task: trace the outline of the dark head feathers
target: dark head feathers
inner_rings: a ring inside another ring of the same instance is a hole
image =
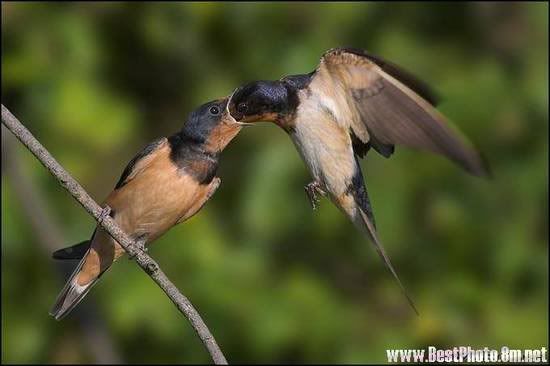
[[[186,122],[181,130],[181,134],[184,139],[192,140],[201,143],[206,141],[210,133],[221,121],[222,117],[227,105],[227,98],[209,102],[202,105],[190,113]]]

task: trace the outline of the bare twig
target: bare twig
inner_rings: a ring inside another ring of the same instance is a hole
[[[22,210],[29,221],[30,226],[45,255],[49,255],[58,248],[59,244],[66,242],[58,223],[48,209],[48,206],[39,189],[23,171],[20,167],[19,155],[15,145],[15,137],[2,133],[2,171],[12,183],[13,190],[21,205]],[[106,327],[104,318],[97,312],[92,299],[81,304],[78,311],[74,314],[87,343],[87,348],[97,364],[121,364],[122,360]],[[61,261],[51,261],[61,278],[66,277],[71,274],[74,268],[70,268]]]
[[[197,311],[186,297],[178,291],[176,287],[163,272],[157,263],[124,233],[110,216],[101,217],[103,210],[88,194],[79,184],[51,155],[3,104],[2,107],[2,122],[35,156],[50,172],[59,182],[96,220],[101,227],[105,230],[124,248],[128,255],[134,258],[136,262],[162,289],[176,306],[185,316],[191,324],[210,354],[215,364],[227,364],[226,360],[212,335]]]

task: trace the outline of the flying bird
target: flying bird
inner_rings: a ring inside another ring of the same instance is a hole
[[[227,109],[228,97],[204,104],[190,114],[181,131],[169,137],[163,137],[151,143],[141,150],[127,165],[114,189],[103,203],[105,214],[109,214],[126,233],[143,247],[158,238],[175,225],[185,221],[197,213],[216,191],[222,181],[216,175],[220,154],[228,144],[240,131],[241,127],[230,115]],[[53,257],[57,259],[82,259],[61,291],[50,314],[58,320],[64,317],[77,305],[111,265],[126,252],[106,231],[97,226],[90,240],[54,252]]]
[[[315,210],[319,195],[328,195],[332,202],[350,218],[352,222],[372,240],[378,253],[397,282],[412,308],[419,314],[401,282],[377,235],[374,215],[358,160],[365,157],[370,148],[387,158],[393,154],[395,144],[426,150],[445,156],[475,176],[486,176],[488,172],[484,159],[465,137],[453,127],[435,108],[436,98],[427,85],[397,65],[362,50],[347,48],[338,48],[327,51],[321,58],[318,67],[308,74],[286,76],[277,81],[254,81],[239,87],[231,97],[229,111],[236,120],[243,125],[259,121],[272,121],[288,133],[313,177],[313,181],[304,187]]]

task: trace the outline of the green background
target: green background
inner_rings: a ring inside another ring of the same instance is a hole
[[[370,244],[326,198],[313,213],[302,188],[311,178],[285,132],[270,124],[244,129],[223,154],[219,173],[223,184],[206,207],[186,223],[172,229],[149,250],[167,274],[196,305],[230,362],[386,362],[386,349],[462,346],[483,347],[540,348],[548,343],[548,3],[468,3],[442,4],[388,3],[348,4],[58,3],[2,3],[2,102],[19,118],[98,202],[104,199],[133,155],[149,141],[180,129],[189,111],[206,101],[226,95],[243,82],[312,71],[324,50],[342,45],[362,48],[400,64],[433,86],[443,99],[439,109],[482,149],[492,168],[495,179],[488,181],[469,176],[452,163],[436,156],[399,147],[390,160],[373,153],[362,163],[382,239],[404,283],[416,302],[422,316],[415,316]],[[18,168],[21,180],[32,185],[50,219],[33,221],[39,201],[16,191],[24,186],[4,167],[2,173],[2,362],[97,362],[102,360],[148,363],[206,362],[210,359],[188,323],[150,279],[132,262],[123,258],[93,290],[83,303],[92,313],[79,309],[59,323],[47,314],[64,282],[43,242],[52,241],[36,227],[56,225],[64,242],[50,244],[50,250],[89,238],[95,223],[22,146],[2,127],[3,142],[12,140],[11,153],[3,147],[2,158]],[[103,335],[90,342],[92,327],[102,327]]]

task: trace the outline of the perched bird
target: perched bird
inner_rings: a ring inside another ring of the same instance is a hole
[[[356,226],[370,237],[383,261],[393,275],[410,304],[417,314],[416,308],[405,290],[377,236],[374,216],[358,160],[372,148],[385,157],[390,157],[394,151],[394,145],[404,145],[409,147],[428,150],[443,155],[457,163],[473,175],[483,176],[487,174],[487,167],[477,150],[434,108],[437,99],[425,84],[398,66],[361,50],[346,48],[328,50],[321,58],[318,67],[312,72],[307,74],[287,76],[277,81],[255,81],[239,87],[231,97],[229,110],[233,117],[242,124],[260,121],[272,121],[286,131],[294,143],[312,175],[313,181],[305,187],[314,209],[318,200],[317,194],[328,195],[334,204],[349,217]]]
[[[126,233],[143,247],[158,238],[175,225],[183,222],[198,212],[214,193],[220,184],[220,178],[216,176],[220,153],[237,134],[242,127],[229,115],[227,108],[228,97],[204,104],[190,114],[181,131],[167,138],[163,137],[149,144],[130,161],[115,187],[103,204],[109,214]],[[64,317],[77,305],[104,273],[126,251],[106,232],[98,226],[89,240],[53,253],[53,257],[59,259],[82,259],[57,298],[51,314],[58,320]]]

